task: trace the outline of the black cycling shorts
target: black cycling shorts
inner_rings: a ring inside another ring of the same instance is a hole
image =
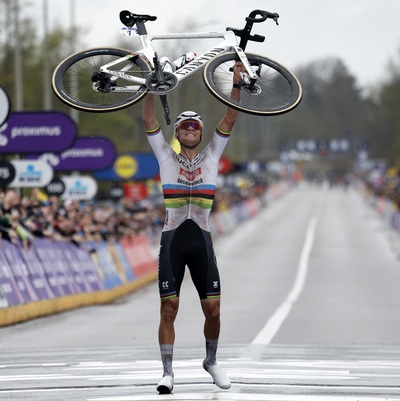
[[[167,231],[162,233],[159,258],[158,275],[158,281],[161,300],[164,300],[175,297],[179,297],[180,290],[185,271],[185,266],[188,266],[192,280],[201,299],[220,298],[220,279],[210,232],[203,230],[191,219],[187,219],[175,230]]]

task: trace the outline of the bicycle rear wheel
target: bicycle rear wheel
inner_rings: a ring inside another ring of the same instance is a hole
[[[235,52],[228,52],[220,55],[212,59],[205,67],[203,73],[203,79],[206,86],[213,96],[223,103],[235,109],[249,114],[262,115],[266,116],[282,114],[294,109],[300,103],[302,96],[302,91],[300,83],[296,76],[286,68],[274,61],[265,57],[250,53],[246,53],[248,60],[252,66],[258,77],[254,86],[247,85],[241,86],[241,95],[239,101],[232,100],[230,97],[233,81],[233,65],[240,60]]]
[[[134,83],[122,77],[116,77],[100,72],[100,67],[116,60],[126,58],[111,69],[121,71],[127,75],[146,78],[151,69],[149,63],[139,55],[134,55],[127,50],[115,48],[96,48],[76,53],[65,59],[55,68],[52,79],[52,86],[55,93],[60,100],[69,106],[79,110],[91,112],[108,112],[123,109],[140,101],[147,93],[146,86]]]

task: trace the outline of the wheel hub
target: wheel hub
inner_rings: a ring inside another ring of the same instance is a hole
[[[95,91],[106,93],[111,92],[115,86],[115,85],[111,80],[109,75],[103,72],[94,72],[92,76],[93,87]]]

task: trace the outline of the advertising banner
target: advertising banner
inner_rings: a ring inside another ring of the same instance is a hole
[[[90,253],[72,244],[70,244],[71,257],[77,258],[75,259],[79,261],[81,268],[84,273],[87,279],[90,284],[93,291],[104,290],[105,288],[104,284],[100,275],[98,267],[95,263]]]
[[[57,245],[56,249],[61,256],[64,258],[73,278],[79,292],[87,292],[91,291],[91,287],[89,282],[82,269],[79,260],[77,259],[72,251],[71,246],[75,246],[69,242],[65,241],[60,241]]]
[[[96,258],[98,265],[101,270],[103,274],[103,281],[106,289],[110,289],[122,284],[121,278],[115,268],[113,262],[107,249],[107,244],[102,242],[87,242],[88,246],[89,246],[96,251]]]
[[[71,147],[59,153],[30,154],[25,157],[28,159],[38,159],[46,161],[52,166],[54,171],[92,171],[105,169],[111,166],[115,158],[115,151],[113,143],[106,138],[96,137],[82,137],[77,139]]]
[[[129,199],[131,199],[135,201],[139,201],[147,198],[147,187],[145,183],[128,183],[123,185],[124,191],[124,196]]]
[[[127,258],[133,269],[135,276],[138,277],[157,269],[157,262],[152,254],[148,239],[145,234],[141,234],[131,238],[125,237],[120,239],[120,243],[124,251]]]
[[[112,246],[119,260],[121,267],[124,269],[125,275],[128,281],[132,281],[136,278],[135,277],[133,270],[121,245],[117,242],[115,242]]]
[[[75,139],[77,130],[75,124],[71,118],[65,114],[58,112],[18,112],[10,114],[6,122],[0,128],[0,153],[32,153],[55,152],[60,152],[71,146]]]
[[[73,280],[68,271],[66,270],[64,265],[60,265],[57,254],[53,249],[58,245],[55,241],[44,239],[36,240],[32,244],[43,267],[46,277],[55,296],[60,297],[74,293],[74,286],[72,283]]]
[[[14,166],[9,162],[5,160],[1,160],[0,163],[0,188],[5,188],[15,179],[16,173]]]
[[[50,183],[53,177],[53,171],[51,166],[47,163],[43,161],[23,160],[12,160],[11,163],[15,169],[15,176],[14,180],[9,185],[16,188],[37,187],[43,187]]]
[[[62,199],[85,200],[89,200],[95,197],[98,188],[97,183],[91,176],[75,176],[69,177],[65,176],[61,178],[65,185],[65,189],[62,195]]]
[[[4,244],[3,250],[10,267],[12,273],[19,290],[20,294],[23,296],[25,303],[33,302],[38,300],[38,297],[35,292],[32,285],[27,268],[25,264],[19,251],[19,246],[8,241],[4,241],[3,246]]]
[[[19,249],[23,259],[27,267],[29,274],[30,279],[36,293],[40,300],[49,299],[54,298],[54,295],[46,278],[44,271],[40,262],[33,247],[25,248],[20,244]]]
[[[0,309],[9,307],[10,306],[6,298],[2,295],[1,288],[1,283],[0,285]]]
[[[108,195],[112,200],[117,201],[123,198],[124,194],[124,190],[121,186],[117,185],[113,185],[108,191]]]
[[[233,168],[233,164],[231,160],[225,156],[222,156],[219,161],[218,166],[218,173],[221,174],[228,174]]]
[[[132,154],[122,154],[118,155],[113,165],[106,170],[95,172],[94,175],[96,179],[106,181],[116,181],[139,180],[144,180],[153,178],[157,176],[159,172],[159,168],[157,160],[153,154],[144,154],[134,153]]]
[[[0,240],[0,291],[3,296],[7,301],[10,306],[20,305],[24,303],[24,299],[20,293],[14,278],[10,270],[8,261],[5,256],[4,249],[4,245],[5,241]]]
[[[45,187],[45,191],[48,196],[53,196],[61,197],[65,190],[65,186],[64,182],[60,179],[56,177],[53,177],[53,178],[49,184]]]

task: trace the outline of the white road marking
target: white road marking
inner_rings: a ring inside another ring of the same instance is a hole
[[[279,359],[260,361],[253,361],[240,358],[232,358],[225,362],[220,362],[233,383],[231,389],[227,391],[221,390],[211,384],[210,376],[200,367],[201,360],[177,360],[178,365],[175,370],[176,384],[173,394],[164,396],[156,394],[155,387],[160,374],[159,362],[153,360],[130,362],[78,362],[67,367],[54,366],[60,373],[47,374],[1,375],[0,380],[3,387],[0,391],[0,396],[11,395],[16,398],[18,394],[30,394],[33,399],[41,399],[46,394],[75,393],[77,398],[88,401],[160,401],[164,400],[175,401],[201,401],[205,400],[224,401],[303,401],[354,401],[362,399],[364,401],[400,401],[394,396],[385,397],[370,382],[371,377],[391,380],[391,383],[397,383],[399,361],[371,360],[362,361],[330,359],[325,360],[313,359],[306,360],[300,359],[291,360]],[[5,388],[25,381],[27,383],[36,382],[28,388]],[[384,387],[391,394],[395,394],[398,387],[389,384]],[[79,375],[72,375],[65,372],[77,369],[81,371]],[[345,391],[347,384],[351,390],[350,395],[346,395]],[[117,396],[119,386],[124,393]],[[112,395],[102,392],[112,390]],[[371,395],[378,391],[376,397]],[[110,370],[104,373],[103,368]]]
[[[307,276],[309,259],[310,253],[313,245],[317,220],[316,214],[310,220],[307,227],[306,236],[300,257],[295,283],[287,297],[267,322],[263,328],[253,340],[251,344],[261,344],[266,345],[270,343],[278,331],[289,314],[294,304],[303,290],[305,281]]]
[[[149,395],[114,397],[91,398],[86,401],[157,401],[161,400],[178,401],[202,401],[206,400],[235,401],[285,401],[289,400],[293,401],[360,401],[360,396],[328,396],[324,395],[318,396],[309,395],[277,394],[250,394],[226,392],[222,393],[213,393],[201,394],[179,394],[157,395]],[[362,401],[399,401],[399,398],[367,397],[362,397]]]

